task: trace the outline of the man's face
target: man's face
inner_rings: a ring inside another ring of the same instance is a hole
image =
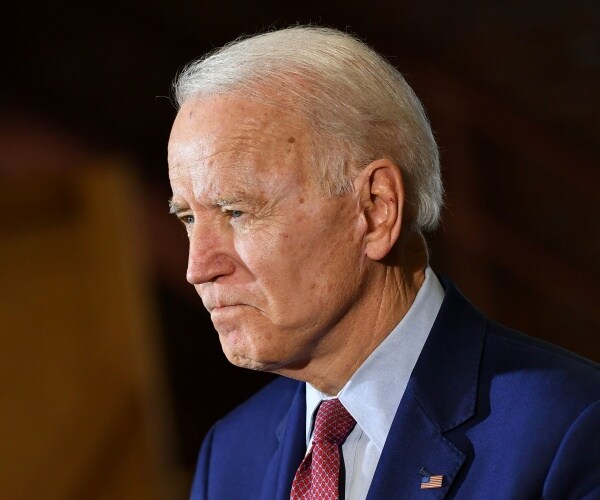
[[[362,291],[366,274],[361,241],[365,226],[353,194],[332,198],[319,195],[309,158],[309,127],[302,121],[287,112],[232,96],[218,96],[205,99],[190,100],[183,105],[175,120],[169,143],[169,175],[173,192],[172,209],[186,227],[190,243],[187,278],[195,287],[210,314],[225,353],[233,364],[250,368],[276,371],[301,368],[315,359],[326,357],[343,345],[345,324],[356,323],[357,318],[351,318]]]

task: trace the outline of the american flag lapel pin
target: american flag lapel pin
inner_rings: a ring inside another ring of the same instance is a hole
[[[442,487],[443,479],[444,475],[433,475],[423,468],[422,467],[420,471],[421,479],[420,489],[433,489]]]

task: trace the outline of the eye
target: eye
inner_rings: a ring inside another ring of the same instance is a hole
[[[192,215],[183,215],[179,217],[179,219],[185,226],[192,224],[194,221],[194,216]]]
[[[230,208],[222,207],[221,209],[223,214],[231,219],[237,219],[245,215],[247,213],[245,211]]]

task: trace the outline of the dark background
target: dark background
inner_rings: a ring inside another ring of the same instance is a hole
[[[590,357],[599,360],[598,229],[598,169],[600,126],[600,9],[597,1],[504,1],[290,2],[222,2],[138,0],[87,2],[62,0],[53,2],[17,2],[3,16],[3,58],[0,85],[3,130],[41,130],[86,151],[126,158],[145,198],[139,223],[147,234],[144,245],[152,261],[151,289],[160,314],[164,361],[178,437],[179,461],[191,469],[202,436],[212,422],[268,380],[271,376],[243,371],[227,365],[200,301],[185,281],[185,235],[165,214],[170,194],[166,172],[166,143],[175,111],[169,99],[171,79],[186,62],[243,34],[299,23],[313,23],[345,29],[357,34],[398,66],[424,101],[440,144],[447,186],[447,208],[441,230],[430,238],[434,269],[451,275],[476,304],[492,317]],[[7,171],[19,168],[3,153],[0,166]]]

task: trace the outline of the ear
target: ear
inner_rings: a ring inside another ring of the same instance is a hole
[[[399,237],[401,229],[404,200],[404,184],[400,168],[390,160],[384,158],[376,160],[363,169],[355,181],[355,189],[359,196],[360,209],[367,223],[367,230],[364,236],[364,246],[366,255],[373,260],[382,260],[391,250]]]

